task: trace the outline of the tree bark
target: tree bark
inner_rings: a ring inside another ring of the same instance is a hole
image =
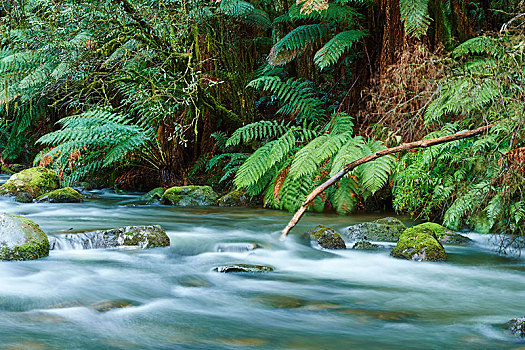
[[[439,144],[445,143],[466,138],[487,132],[494,124],[490,124],[476,129],[455,134],[432,139],[426,139],[404,144],[394,147],[385,149],[354,161],[344,166],[343,169],[331,178],[319,186],[311,192],[285,228],[282,231],[281,240],[285,238],[302,217],[309,205],[315,198],[318,195],[341,179],[349,172],[358,166],[386,155],[417,148],[424,148]]]

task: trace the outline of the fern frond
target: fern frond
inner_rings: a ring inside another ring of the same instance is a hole
[[[361,40],[365,36],[364,32],[357,30],[350,30],[339,33],[335,36],[323,46],[320,50],[315,53],[314,60],[315,64],[322,70],[332,65],[337,62],[344,53],[357,41]]]
[[[405,31],[408,35],[418,37],[425,35],[431,22],[431,18],[429,12],[429,0],[400,0],[399,5],[400,7],[401,19],[404,23]]]
[[[291,61],[301,53],[307,46],[312,44],[325,38],[333,26],[326,24],[311,24],[309,25],[303,25],[296,28],[290,32],[277,43],[272,48],[268,57],[268,62],[272,65],[282,65]]]
[[[258,140],[275,138],[280,136],[287,132],[290,128],[288,125],[274,121],[260,121],[254,123],[248,124],[236,130],[227,141],[225,145],[227,147],[237,146],[242,143],[247,143],[253,140]]]

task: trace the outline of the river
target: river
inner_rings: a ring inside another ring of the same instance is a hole
[[[137,195],[116,194],[110,191],[93,192],[99,197],[77,204],[19,204],[8,198],[0,198],[0,211],[27,216],[36,222],[50,235],[70,230],[87,230],[132,225],[161,224],[171,239],[171,247],[146,250],[125,249],[103,250],[53,250],[48,258],[23,262],[0,262],[0,349],[339,349],[356,348],[379,349],[477,349],[482,348],[517,349],[525,345],[501,327],[507,320],[525,315],[525,258],[497,256],[486,236],[468,234],[475,242],[468,246],[446,246],[450,261],[443,263],[419,263],[390,258],[388,248],[377,252],[352,251],[325,251],[307,246],[293,236],[283,242],[278,241],[279,233],[292,214],[278,211],[242,208],[178,208],[156,205],[137,205]],[[380,217],[375,215],[346,217],[308,213],[293,231],[300,232],[320,223],[339,229],[349,225]],[[216,266],[231,263],[272,265],[276,271],[266,274],[221,274],[211,270]],[[231,242],[256,242],[264,248],[248,252],[217,252],[217,245]],[[123,301],[131,305],[103,312],[95,310],[98,303]]]

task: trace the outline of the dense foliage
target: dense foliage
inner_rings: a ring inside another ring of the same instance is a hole
[[[384,158],[362,165],[316,199],[310,209],[317,211],[332,210],[344,215],[359,209],[393,209],[444,222],[447,226],[458,229],[466,225],[481,231],[498,231],[522,235],[525,228],[524,167],[524,56],[523,16],[525,5],[521,0],[474,1],[404,0],[252,0],[188,1],[172,0],[5,0],[0,6],[0,147],[2,164],[35,163],[56,169],[67,185],[87,179],[140,191],[159,186],[207,182],[223,192],[234,186],[262,199],[267,207],[295,211],[309,192],[352,160],[404,142],[454,133],[495,122],[490,134]]]

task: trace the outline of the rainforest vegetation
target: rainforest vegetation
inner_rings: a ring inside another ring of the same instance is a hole
[[[153,188],[187,184],[208,184],[223,193],[235,188],[263,201],[264,207],[296,211],[310,191],[356,159],[398,144],[457,133],[493,123],[491,130],[479,136],[382,157],[358,167],[314,200],[309,210],[334,211],[345,216],[359,210],[393,210],[427,220],[437,220],[456,230],[466,226],[480,232],[505,232],[516,238],[525,234],[525,1],[519,0],[229,0],[4,0],[0,5],[0,160],[6,172],[15,164],[40,165],[56,170],[66,185],[88,180],[123,190],[147,191]]]

